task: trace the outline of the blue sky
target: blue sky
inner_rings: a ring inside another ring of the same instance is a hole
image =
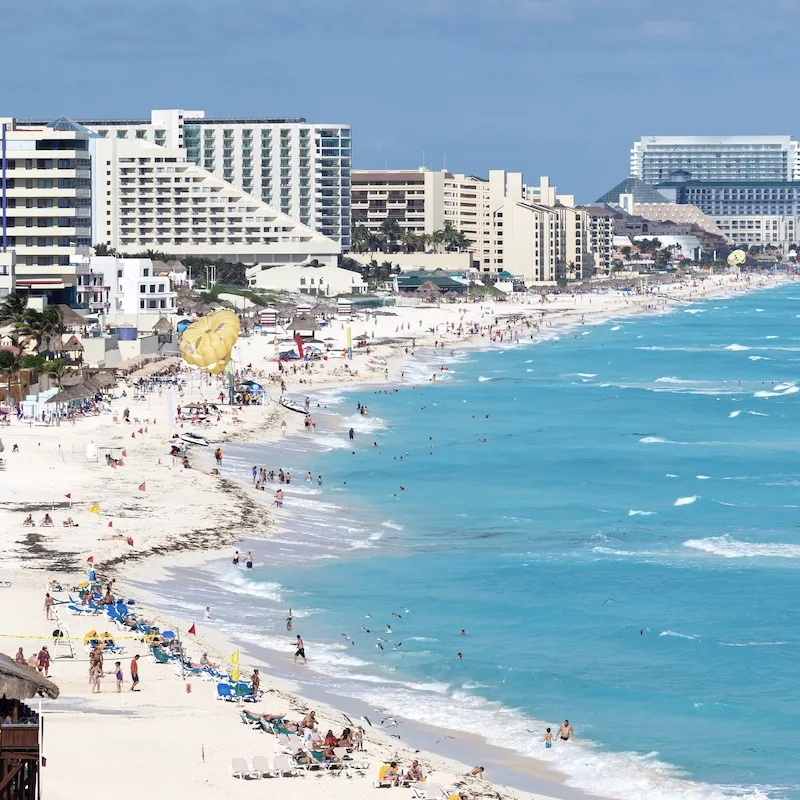
[[[669,4],[644,0],[90,0],[6,0],[0,37],[7,69],[2,92],[2,115],[147,117],[151,108],[202,108],[210,116],[303,116],[312,121],[352,123],[354,130],[354,167],[414,168],[421,163],[455,171],[485,176],[490,167],[524,172],[529,182],[546,173],[561,190],[589,202],[627,175],[630,144],[643,134],[796,134],[796,32],[800,18],[800,0],[674,0]]]

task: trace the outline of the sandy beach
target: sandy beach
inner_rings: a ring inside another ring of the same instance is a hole
[[[186,418],[176,430],[168,428],[167,389],[148,392],[146,400],[134,401],[131,387],[122,380],[107,412],[56,425],[13,421],[0,429],[6,467],[0,474],[0,580],[12,584],[0,590],[0,651],[12,656],[22,647],[26,658],[46,644],[53,650],[52,630],[59,624],[72,640],[75,658],[64,657],[65,644],[56,649],[49,674],[62,690],[59,700],[41,702],[46,721],[42,785],[45,798],[68,798],[104,776],[104,787],[117,797],[166,796],[177,780],[180,791],[197,799],[255,797],[264,781],[232,779],[227,771],[232,757],[274,756],[276,739],[241,722],[238,704],[218,701],[215,682],[181,675],[172,664],[155,663],[141,637],[123,638],[119,629],[111,629],[125,653],[106,658],[100,693],[91,693],[88,655],[82,640],[88,629],[107,630],[106,618],[71,614],[66,603],[56,605],[57,620],[47,619],[43,605],[50,580],[59,580],[65,591],[52,593],[57,602],[67,601],[71,587],[86,579],[90,558],[101,582],[113,581],[114,595],[135,598],[140,615],[179,632],[192,662],[205,653],[224,668],[231,652],[239,650],[245,679],[257,664],[235,640],[178,610],[166,617],[151,610],[159,601],[133,586],[157,583],[163,569],[229,556],[240,540],[274,535],[286,510],[273,510],[250,486],[213,474],[215,448],[234,442],[269,442],[303,429],[303,416],[278,405],[281,378],[295,401],[322,387],[364,383],[399,384],[411,381],[408,363],[415,349],[440,348],[445,379],[450,352],[542,339],[561,326],[587,324],[631,314],[660,313],[675,304],[731,295],[775,285],[782,277],[718,278],[659,287],[658,293],[635,295],[620,293],[551,296],[547,302],[466,304],[462,303],[389,308],[348,324],[354,337],[365,333],[370,346],[355,349],[353,361],[342,359],[347,324],[335,320],[325,334],[335,339],[329,360],[291,365],[279,376],[275,370],[273,340],[266,336],[239,339],[234,361],[268,386],[271,402],[241,408],[225,406],[202,427]],[[379,766],[394,759],[404,769],[418,758],[431,783],[475,797],[578,799],[588,796],[565,785],[546,763],[523,759],[466,735],[443,756],[429,750],[446,731],[417,729],[413,743],[392,737],[392,731],[364,722],[367,770],[311,773],[288,779],[310,798],[373,798]],[[302,687],[260,668],[263,699],[247,710],[299,720],[313,708],[323,735],[330,727],[337,735],[349,722],[334,704],[303,695]],[[218,380],[187,369],[179,404],[215,402],[221,388]],[[193,430],[208,438],[212,446],[189,448],[190,470],[168,454],[171,435]],[[465,776],[483,754],[486,762],[509,767],[495,770],[505,782]],[[140,654],[141,692],[130,692],[130,659]],[[117,692],[112,668],[118,659],[125,676],[124,692]],[[105,452],[124,463],[107,466]],[[40,524],[46,513],[53,518],[53,527]],[[130,409],[131,423],[122,422],[124,409]],[[390,789],[411,798],[410,788]],[[36,525],[22,524],[29,513]],[[197,635],[185,633],[195,623]]]

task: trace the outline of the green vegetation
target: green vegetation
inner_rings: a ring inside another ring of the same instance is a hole
[[[361,253],[368,253],[382,251],[388,254],[399,252],[409,253],[420,252],[463,252],[469,248],[471,241],[455,227],[451,220],[445,221],[443,228],[430,234],[416,234],[410,231],[403,231],[396,219],[387,218],[382,222],[378,232],[372,232],[362,224],[357,225],[353,232],[353,251]]]

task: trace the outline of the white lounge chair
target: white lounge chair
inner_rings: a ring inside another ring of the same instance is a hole
[[[285,776],[296,776],[301,774],[301,773],[293,759],[291,759],[286,755],[275,755],[273,759],[273,773],[276,777]]]
[[[235,757],[230,760],[229,772],[231,777],[237,777],[241,779],[246,779],[254,776],[247,763],[247,762],[244,758]]]
[[[273,771],[266,756],[260,755],[254,755],[251,762],[251,774],[255,775],[257,778],[268,777],[272,775]]]
[[[342,767],[365,770],[369,768],[369,765],[354,758],[345,747],[334,747],[333,751],[335,755],[341,762]]]
[[[421,800],[442,800],[449,796],[440,784],[430,783],[415,783],[411,785],[414,798]]]

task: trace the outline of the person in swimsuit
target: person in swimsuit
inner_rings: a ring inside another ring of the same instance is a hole
[[[292,630],[293,620],[292,609],[290,609],[289,614],[286,620],[286,630],[289,632],[293,631]]]
[[[569,720],[565,720],[563,724],[560,726],[559,733],[559,738],[563,741],[569,741],[569,739],[575,735],[573,728],[570,723]]]
[[[248,552],[245,559],[245,564],[247,569],[252,569],[253,567],[253,558],[252,553],[248,551]]]
[[[236,550],[233,556],[232,562],[234,566],[238,566],[240,558],[239,556],[239,552],[240,551]]]
[[[299,633],[296,637],[296,651],[294,657],[294,662],[296,665],[298,657],[302,657],[306,665],[307,661],[304,648],[304,643]]]
[[[552,746],[553,736],[550,728],[549,727],[546,729],[546,733],[543,739],[546,748],[551,748]]]

